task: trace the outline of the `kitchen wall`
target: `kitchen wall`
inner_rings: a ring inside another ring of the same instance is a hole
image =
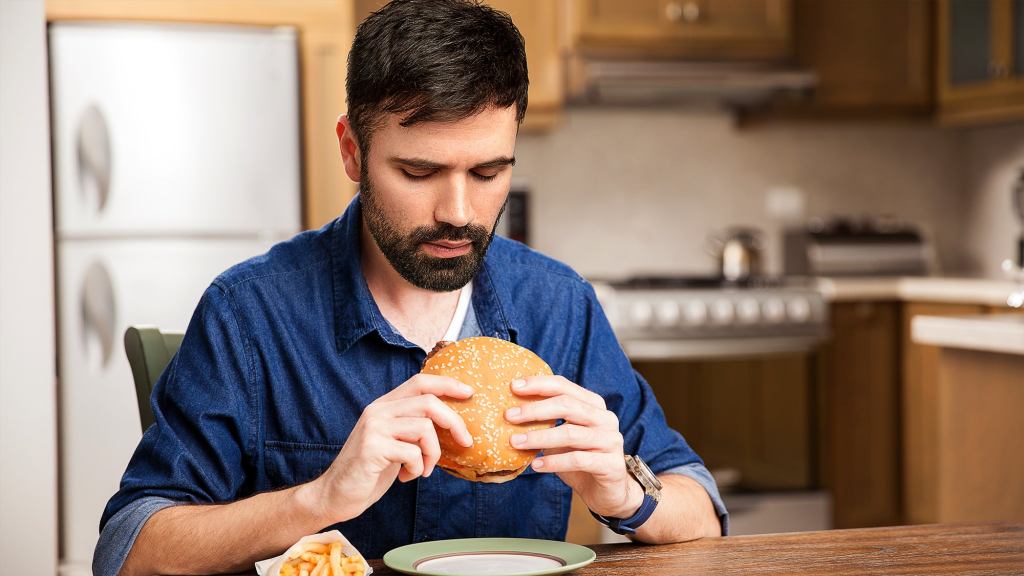
[[[57,449],[53,270],[48,111],[44,0],[0,1],[0,197],[0,313],[0,553],[2,574],[55,574],[57,562]]]
[[[1024,124],[974,129],[964,133],[966,160],[966,209],[964,231],[965,246],[971,267],[984,276],[995,278],[1004,278],[999,266],[1002,260],[1015,257],[1017,239],[1021,231],[1021,225],[1011,209],[1011,190],[1015,180],[1024,168]]]
[[[962,133],[921,123],[809,122],[772,123],[738,130],[731,115],[710,111],[601,109],[569,109],[561,127],[548,134],[519,136],[515,175],[532,189],[532,244],[539,250],[568,263],[587,276],[614,276],[637,272],[710,273],[716,264],[704,251],[705,240],[711,233],[733,224],[755,225],[766,231],[768,272],[781,272],[781,242],[779,237],[784,221],[768,212],[768,190],[779,187],[802,190],[804,216],[887,214],[919,224],[935,242],[943,271],[958,272],[968,264],[962,235],[964,148]]]

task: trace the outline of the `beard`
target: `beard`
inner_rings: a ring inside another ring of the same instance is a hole
[[[420,226],[405,235],[391,222],[378,202],[364,163],[361,176],[360,191],[363,215],[368,228],[376,243],[393,268],[407,281],[419,288],[436,292],[449,292],[460,289],[470,282],[481,266],[487,250],[493,238],[497,224],[505,208],[504,204],[491,230],[478,224],[456,227],[446,223],[439,223],[434,226]],[[447,241],[467,241],[471,241],[469,253],[457,257],[439,258],[423,253],[420,246],[424,242]]]

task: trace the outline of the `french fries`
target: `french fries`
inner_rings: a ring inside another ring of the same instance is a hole
[[[365,572],[363,559],[359,556],[346,556],[342,554],[340,541],[331,544],[311,543],[303,544],[289,555],[279,572],[279,576],[364,576]]]

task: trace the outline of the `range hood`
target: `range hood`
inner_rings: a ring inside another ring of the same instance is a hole
[[[799,99],[809,97],[817,83],[817,76],[813,72],[770,63],[703,62],[673,60],[648,60],[604,59],[577,56],[570,58],[568,69],[568,97],[570,104],[647,106],[701,104],[717,104],[732,108],[746,108],[760,106],[779,98]]]

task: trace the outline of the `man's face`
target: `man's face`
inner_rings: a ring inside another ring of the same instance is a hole
[[[365,223],[376,243],[392,266],[405,279],[419,288],[441,292],[458,290],[471,280],[481,265],[509,191],[517,128],[514,108],[491,107],[478,114],[456,122],[426,122],[407,127],[400,126],[398,115],[389,115],[374,133],[367,158],[363,158],[360,168],[360,188]]]

